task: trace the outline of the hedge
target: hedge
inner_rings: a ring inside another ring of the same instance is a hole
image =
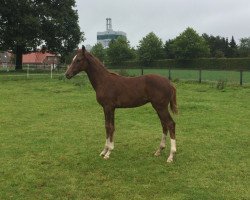
[[[230,70],[250,70],[250,58],[200,58],[202,59],[184,60],[176,60],[172,59],[158,60],[151,63],[147,65],[143,65],[138,61],[126,61],[116,65],[109,63],[105,64],[110,68],[119,68],[117,69],[124,68],[162,68],[183,69],[199,69]]]

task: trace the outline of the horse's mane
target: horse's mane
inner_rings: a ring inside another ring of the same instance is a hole
[[[114,72],[107,69],[104,65],[98,58],[91,54],[91,53],[88,52],[85,54],[87,58],[89,61],[90,62],[99,68],[102,68],[109,72],[109,73],[113,75],[120,76],[119,74]]]
[[[90,62],[96,66],[101,68],[105,68],[106,70],[106,68],[100,60],[96,57],[91,54],[92,53],[86,52],[85,55],[89,62]]]
[[[108,70],[110,74],[118,76],[120,76],[118,73]]]

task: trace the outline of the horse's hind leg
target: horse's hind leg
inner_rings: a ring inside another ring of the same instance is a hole
[[[166,138],[168,130],[168,128],[166,122],[166,113],[168,112],[167,107],[168,106],[160,106],[156,104],[154,104],[152,103],[153,108],[155,109],[161,122],[162,128],[163,134],[162,132],[162,137],[159,148],[158,149],[155,153],[155,156],[160,156],[163,149],[165,149],[166,145]]]
[[[172,118],[167,108],[167,106],[159,106],[161,107],[152,104],[158,115],[160,119],[162,125],[163,131],[162,139],[160,145],[159,149],[156,151],[155,156],[159,156],[160,155],[162,150],[165,148],[166,144],[166,138],[167,132],[169,129],[170,134],[170,138],[171,144],[170,154],[167,160],[167,162],[172,162],[176,151],[175,131],[175,123]]]
[[[113,138],[114,130],[114,109],[112,108],[104,108],[105,119],[106,137],[106,141],[105,146],[103,150],[100,155],[100,156],[104,156],[104,159],[108,159],[111,153],[111,152],[114,148],[114,142]]]
[[[170,154],[167,160],[167,162],[172,162],[174,158],[174,154],[176,153],[176,147],[175,132],[175,123],[172,118],[170,114],[168,112],[167,119],[167,126],[170,133],[170,139],[171,145]]]
[[[162,128],[163,132],[162,137],[159,148],[158,149],[155,153],[155,156],[160,156],[163,149],[164,150],[166,146],[166,140],[167,132],[168,130],[165,122],[161,120]]]

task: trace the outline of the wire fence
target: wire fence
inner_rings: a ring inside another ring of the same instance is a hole
[[[158,74],[168,78],[171,80],[176,81],[180,80],[187,81],[193,81],[201,83],[204,82],[213,82],[222,81],[230,83],[235,84],[243,85],[250,84],[250,71],[245,71],[241,70],[237,71],[220,70],[200,69],[180,69],[174,68],[176,69],[166,68],[155,69],[149,68],[124,68],[120,69],[112,69],[115,71],[120,74],[128,76],[137,76],[147,74]]]
[[[201,83],[204,82],[213,82],[224,81],[228,83],[243,85],[250,85],[250,71],[234,71],[216,70],[194,69],[178,69],[162,68],[158,69],[152,68],[141,68],[126,68],[114,69],[110,68],[110,70],[117,72],[119,74],[126,76],[138,76],[148,74],[158,74],[168,78],[174,81],[193,81]],[[6,70],[6,68],[0,68],[0,80],[4,80],[27,79],[50,78],[50,79],[59,78],[63,78],[66,70],[65,66],[55,68],[51,66],[50,68],[39,69],[32,66],[23,66],[23,70],[18,72],[13,70]]]
[[[51,78],[51,79],[55,78],[59,76],[63,76],[65,72],[66,68],[67,67],[60,67],[53,65],[29,65],[23,65],[23,66],[22,70],[18,71],[15,71],[13,67],[4,67],[0,68],[0,79],[4,79],[6,80],[8,79],[23,78],[29,79],[34,78]]]

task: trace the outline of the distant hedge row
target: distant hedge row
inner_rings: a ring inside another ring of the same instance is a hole
[[[202,59],[182,60],[176,60],[172,59],[158,60],[151,63],[147,65],[143,65],[138,61],[126,61],[116,65],[108,63],[106,65],[110,68],[136,68],[140,67],[147,68],[171,68],[176,69],[174,68],[185,69],[208,69],[229,70],[250,70],[250,58],[200,58]]]

